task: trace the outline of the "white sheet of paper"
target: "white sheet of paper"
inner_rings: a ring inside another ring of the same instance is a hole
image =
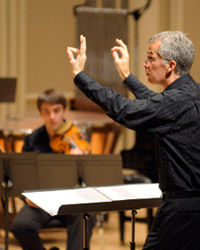
[[[113,201],[123,200],[136,199],[141,199],[156,198],[160,198],[161,196],[161,191],[159,188],[158,184],[157,183],[155,184],[130,184],[114,186],[100,187],[96,187],[95,189],[97,190]]]
[[[111,202],[108,198],[103,195],[95,190],[95,189],[91,187],[87,187],[85,188],[69,189],[65,190],[45,191],[32,192],[27,192],[23,193],[23,195],[47,212],[52,215],[56,215],[58,212],[59,208],[61,205],[74,204],[85,204],[90,203],[107,202]]]
[[[125,185],[121,185],[101,187],[89,187],[73,189],[43,191],[29,192],[24,192],[23,195],[29,199],[34,203],[50,214],[52,215],[56,215],[61,205],[86,204],[108,202],[116,201],[125,200],[159,198],[161,197],[161,192],[157,184],[127,184]]]

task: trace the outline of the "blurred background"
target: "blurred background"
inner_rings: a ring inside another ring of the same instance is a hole
[[[114,26],[108,26],[110,20],[104,18],[104,27],[113,27],[117,32],[112,34],[113,41],[111,47],[115,44],[115,33],[120,38],[125,36],[125,40],[128,46],[131,62],[131,71],[143,82],[152,89],[156,91],[160,91],[157,85],[148,85],[142,64],[146,57],[147,43],[148,39],[154,34],[166,30],[180,30],[187,34],[192,40],[195,46],[196,51],[194,64],[191,73],[196,81],[200,81],[200,76],[198,71],[200,64],[199,56],[200,52],[200,47],[198,27],[200,2],[197,0],[154,0],[150,1],[142,0],[91,0],[89,1],[81,0],[0,0],[0,78],[9,77],[17,78],[17,85],[15,99],[15,103],[0,103],[0,113],[1,121],[7,119],[18,120],[25,117],[37,117],[38,115],[35,104],[36,99],[39,93],[48,88],[56,88],[64,92],[68,100],[77,96],[77,91],[74,85],[69,63],[66,54],[66,46],[78,46],[77,38],[83,27],[80,29],[81,19],[81,12],[76,10],[78,6],[91,6],[97,8],[105,8],[124,9],[123,15],[126,21],[126,26],[120,26],[121,22],[114,22]],[[92,32],[95,27],[91,21],[86,21],[86,30],[91,33],[92,37],[88,43],[88,53],[91,53],[88,63],[92,64],[92,46],[93,40],[96,48],[105,48],[104,44],[105,38],[101,37],[102,35],[106,36],[102,27],[96,33]],[[120,148],[127,148],[133,145],[133,138],[126,134],[131,132],[124,130]],[[104,85],[109,84],[109,77],[114,75],[108,72],[108,79],[106,83],[105,70],[102,74],[105,79],[96,77],[100,72],[95,73],[95,78],[104,81]],[[106,60],[103,60],[103,55],[99,49],[97,55],[103,66]],[[93,70],[88,70],[91,75],[97,68],[101,71],[101,65],[94,64]],[[140,16],[135,16],[134,11],[139,9]],[[131,94],[125,93],[128,97],[132,98]],[[109,48],[105,53],[110,54]],[[93,16],[96,11],[92,11]],[[147,7],[145,10],[140,8]],[[99,43],[97,46],[97,39]]]

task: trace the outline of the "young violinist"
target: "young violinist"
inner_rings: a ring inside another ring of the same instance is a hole
[[[35,130],[32,134],[26,136],[23,148],[23,152],[53,153],[53,152],[71,154],[87,154],[90,150],[90,145],[82,136],[78,128],[73,124],[71,122],[65,121],[66,109],[66,99],[62,93],[57,90],[49,89],[40,94],[37,100],[37,105],[40,115],[44,121],[44,125]],[[27,200],[25,205],[16,216],[11,226],[11,231],[19,242],[23,250],[46,250],[43,245],[41,238],[39,236],[39,230],[44,227],[52,220],[59,220],[67,229],[68,235],[67,246],[67,250],[77,250],[81,249],[81,233],[79,229],[80,215],[51,216],[31,202],[30,200]],[[91,237],[92,229],[95,224],[95,215],[90,215],[89,226],[89,238]],[[50,249],[53,250],[58,250],[57,246]]]

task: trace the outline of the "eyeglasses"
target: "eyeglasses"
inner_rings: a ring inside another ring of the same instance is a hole
[[[147,57],[145,61],[145,64],[149,65],[148,64],[157,60],[157,58],[149,58]]]

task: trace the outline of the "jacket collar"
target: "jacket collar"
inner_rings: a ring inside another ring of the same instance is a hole
[[[186,74],[185,74],[181,76],[169,85],[164,91],[167,91],[173,89],[179,89],[181,87],[183,87],[181,86],[189,81],[193,81],[193,80],[189,73],[188,73]]]

